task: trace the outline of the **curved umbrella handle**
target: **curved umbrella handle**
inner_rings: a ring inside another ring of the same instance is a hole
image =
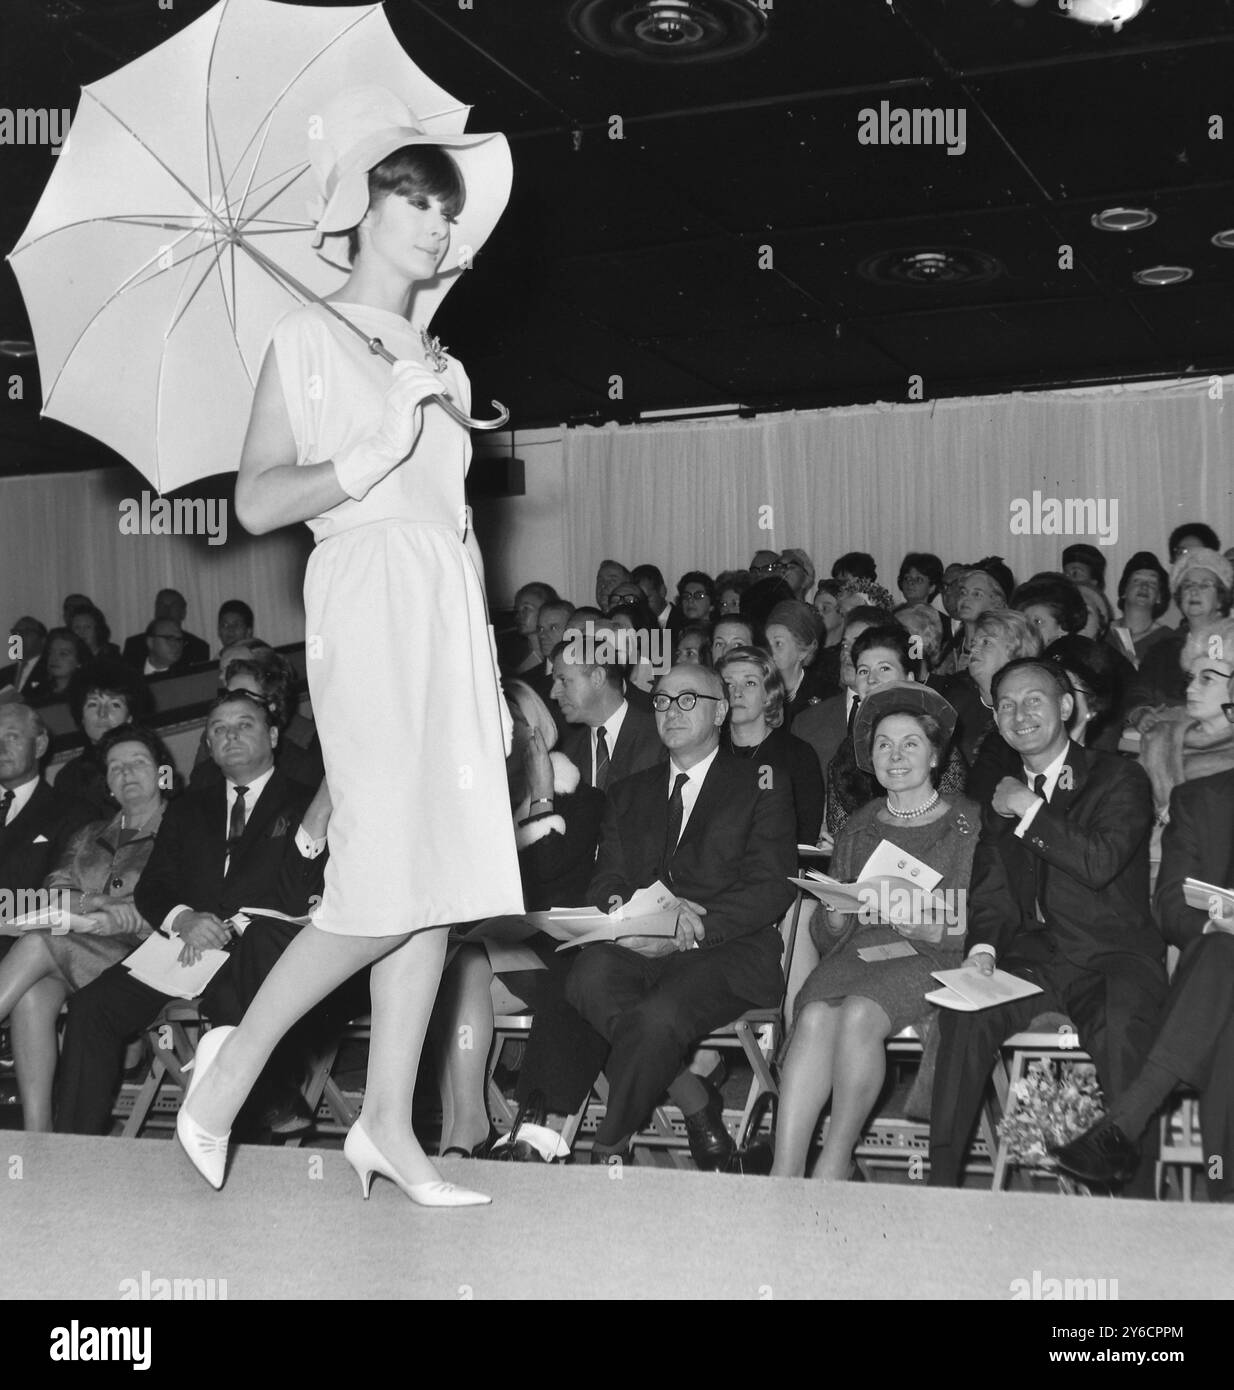
[[[510,412],[503,404],[496,400],[491,400],[491,405],[499,413],[496,419],[486,421],[473,418],[462,411],[442,392],[429,398],[434,400],[457,422],[465,428],[490,431],[502,428],[510,419]],[[380,338],[373,337],[365,339],[370,351],[393,365],[397,359],[384,345]]]

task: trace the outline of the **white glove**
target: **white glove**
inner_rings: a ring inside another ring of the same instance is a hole
[[[422,423],[422,402],[428,397],[444,392],[446,383],[420,363],[402,359],[393,365],[393,378],[384,400],[382,420],[377,432],[334,460],[336,477],[346,493],[356,500],[362,499],[370,489],[410,454],[418,437]]]

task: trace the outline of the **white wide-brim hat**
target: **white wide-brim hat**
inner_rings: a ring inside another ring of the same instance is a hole
[[[448,150],[460,167],[466,190],[465,204],[453,227],[449,249],[439,268],[439,276],[467,268],[496,225],[508,201],[512,183],[512,162],[507,140],[501,133],[451,134],[427,130],[396,94],[380,85],[352,88],[331,99],[311,127],[309,158],[320,192],[309,212],[316,226],[318,252],[330,263],[350,271],[345,242],[325,243],[325,238],[343,234],[360,224],[369,206],[368,172],[389,155],[406,146],[438,146]]]

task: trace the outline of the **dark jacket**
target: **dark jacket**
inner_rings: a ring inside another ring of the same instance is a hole
[[[1156,916],[1165,939],[1182,950],[1201,936],[1208,916],[1206,911],[1187,906],[1183,896],[1183,881],[1189,876],[1219,887],[1234,887],[1234,770],[1228,770],[1176,785],[1170,797],[1169,820],[1162,837],[1162,859],[1154,897]]]

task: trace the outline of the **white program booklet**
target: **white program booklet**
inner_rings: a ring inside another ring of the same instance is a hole
[[[976,968],[964,967],[956,969],[930,972],[945,988],[926,993],[925,998],[943,1007],[961,1011],[976,1011],[1043,992],[1041,987],[1006,972],[996,969],[988,977]]]
[[[124,960],[123,964],[135,978],[164,994],[188,1000],[195,999],[229,958],[228,951],[207,949],[193,965],[182,965],[178,959],[185,944],[177,937],[169,938],[156,931]]]

